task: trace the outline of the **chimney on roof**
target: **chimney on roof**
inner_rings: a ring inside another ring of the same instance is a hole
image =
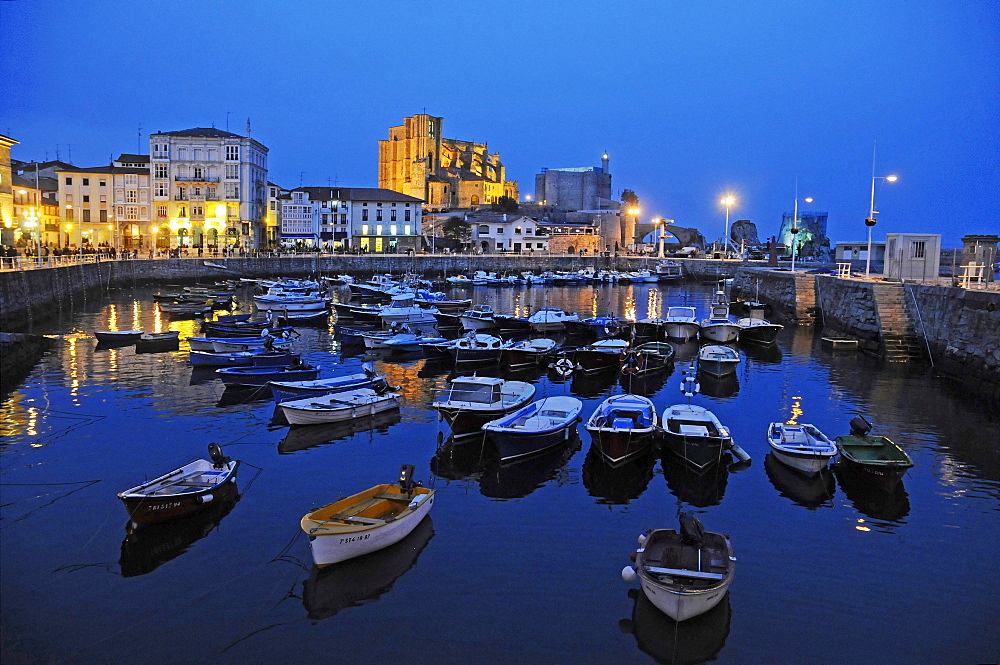
[[[251,128],[250,117],[247,118],[246,131],[246,137],[250,139],[251,133]]]

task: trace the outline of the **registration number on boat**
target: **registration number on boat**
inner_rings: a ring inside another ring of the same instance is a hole
[[[340,544],[342,544],[360,541],[368,539],[370,536],[370,534],[364,534],[366,535],[361,535],[349,537],[344,537],[340,539]]]

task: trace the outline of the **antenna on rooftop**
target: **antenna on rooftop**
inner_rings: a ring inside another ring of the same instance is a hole
[[[231,112],[227,110],[226,115],[226,130],[228,133],[229,129],[229,116]]]
[[[142,132],[143,127],[141,121],[138,126],[137,149],[137,154],[142,154],[141,146]]]
[[[249,138],[251,137],[251,124],[250,117],[247,118],[246,129],[246,137]]]
[[[300,179],[299,186],[302,187],[303,185],[303,179],[305,172],[301,171],[300,172]]]

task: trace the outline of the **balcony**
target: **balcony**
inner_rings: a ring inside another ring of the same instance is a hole
[[[196,183],[217,183],[220,181],[219,178],[202,177],[198,178],[194,177],[179,177],[175,176],[174,178],[174,182]]]

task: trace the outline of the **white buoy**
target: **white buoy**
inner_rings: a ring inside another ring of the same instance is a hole
[[[626,582],[630,583],[636,581],[637,575],[635,569],[630,566],[627,566],[622,569],[621,573],[622,579]]]

